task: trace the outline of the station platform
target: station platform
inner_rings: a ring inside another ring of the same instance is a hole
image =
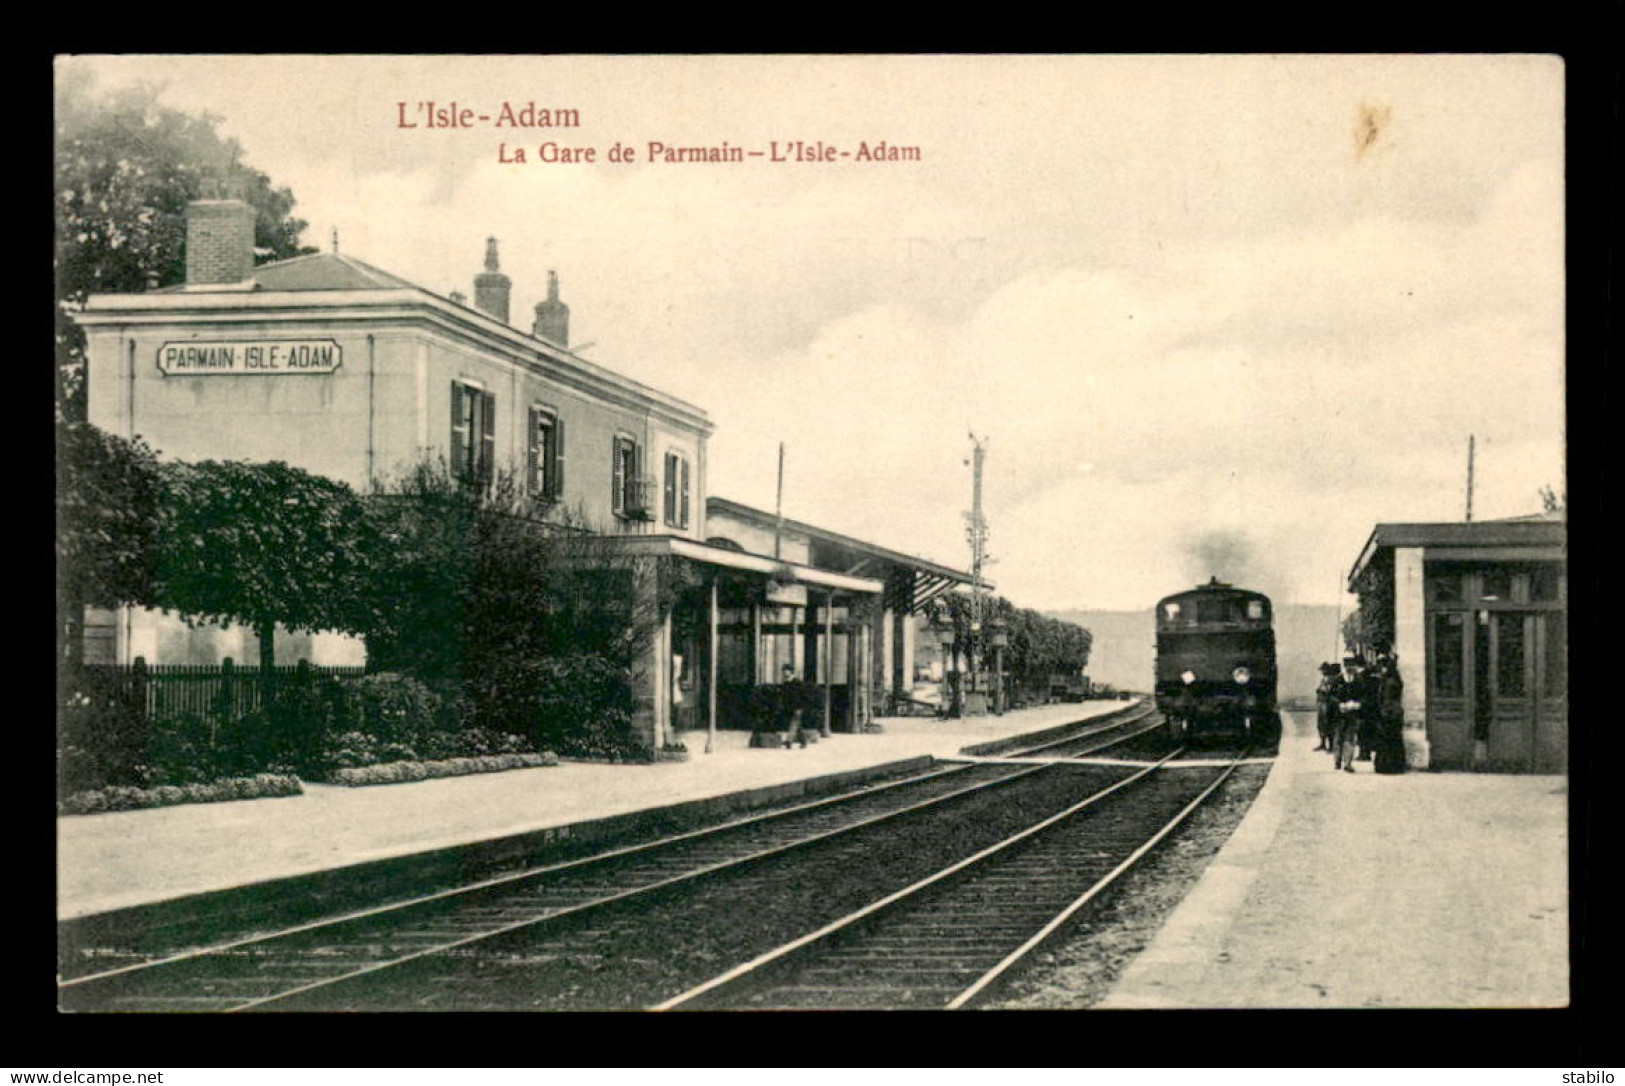
[[[801,749],[752,749],[746,732],[718,731],[712,753],[704,753],[705,731],[682,734],[690,760],[634,766],[567,762],[557,766],[361,788],[306,783],[304,795],[65,817],[57,819],[58,919],[67,920],[142,905],[567,826],[576,826],[713,798],[741,797],[740,811],[749,795],[841,774],[856,779],[927,759],[954,756],[962,748],[1109,713],[1126,706],[1119,700],[1033,707],[1005,714],[959,719],[883,718],[881,734],[834,734]]]
[[[1146,949],[1132,962],[1098,1009],[1329,1008],[1555,1008],[1569,1005],[1568,790],[1565,776],[1413,772],[1397,776],[1375,775],[1370,763],[1357,763],[1355,774],[1334,770],[1330,754],[1317,752],[1312,713],[1289,714],[1276,766],[1244,819]]]

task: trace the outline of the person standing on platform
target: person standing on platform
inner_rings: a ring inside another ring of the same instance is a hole
[[[807,701],[808,686],[798,678],[793,665],[787,664],[783,666],[780,690],[782,727],[786,734],[786,746],[796,742],[804,750],[808,745],[808,739],[804,723]]]
[[[1380,719],[1379,695],[1380,683],[1373,663],[1361,658],[1358,682],[1361,692],[1355,696],[1361,704],[1357,734],[1359,752],[1358,761],[1370,762],[1377,745]]]
[[[1319,665],[1321,678],[1316,691],[1317,725],[1319,740],[1316,750],[1330,752],[1334,750],[1337,708],[1334,695],[1335,687],[1339,674],[1338,664],[1328,662]]]
[[[1403,730],[1404,726],[1403,705],[1404,687],[1395,656],[1385,653],[1378,658],[1377,677],[1377,729],[1374,768],[1377,773],[1392,774],[1404,773],[1406,766]]]
[[[1360,659],[1354,656],[1344,658],[1342,674],[1335,681],[1333,695],[1336,700],[1337,720],[1334,760],[1334,768],[1354,773],[1361,723],[1363,718],[1364,700],[1369,697]]]

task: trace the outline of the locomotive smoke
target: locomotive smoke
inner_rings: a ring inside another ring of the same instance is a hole
[[[1187,582],[1191,585],[1202,584],[1215,576],[1223,582],[1242,587],[1256,588],[1262,572],[1254,556],[1252,545],[1239,533],[1228,531],[1211,531],[1185,545],[1186,569]]]

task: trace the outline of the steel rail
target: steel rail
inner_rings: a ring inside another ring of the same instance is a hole
[[[661,879],[436,944],[335,976],[320,978],[274,994],[250,1000],[223,1010],[223,1014],[255,1009],[293,997],[389,970],[418,960],[492,940],[514,932],[542,927],[692,882],[697,882],[723,873],[827,841],[960,798],[1013,783],[1065,763],[1040,763],[992,780],[978,782],[942,795],[733,858],[695,867]],[[1106,793],[1150,771],[1151,766],[1108,788]],[[947,774],[943,773],[929,775],[930,780]]]
[[[143,973],[151,973],[307,934],[423,909],[505,887],[513,887],[554,874],[588,869],[756,825],[763,825],[947,777],[971,768],[972,763],[952,766],[834,796],[567,861],[527,869],[420,896],[228,941],[60,981],[58,990],[69,990]],[[250,1009],[523,929],[546,924],[707,877],[1001,785],[1021,780],[1048,767],[1047,762],[774,846],[710,864],[703,864],[680,873],[420,949],[408,954],[316,980],[224,1009],[226,1013]],[[1144,712],[1127,720],[1116,720],[1085,735],[1099,735],[1144,718]],[[1022,750],[1041,750],[1083,738],[1075,735]],[[1092,750],[1105,749],[1135,736],[1118,736]]]
[[[249,947],[277,939],[401,912],[566,871],[578,870],[737,830],[864,799],[889,790],[912,786],[968,770],[970,764],[952,764],[908,777],[680,833],[551,864],[536,866],[417,896],[229,940],[100,971],[89,972],[58,980],[58,989],[66,989]],[[1103,733],[1144,716],[1112,721],[1093,731],[1017,750],[1027,753]],[[963,793],[956,792],[940,798],[946,799]],[[1112,741],[1121,743],[1131,736]]]
[[[1084,907],[1135,865],[1179,826],[1219,788],[1245,759],[1249,752],[1244,750],[1216,778],[1150,838],[1048,922],[1037,932],[947,1004],[944,1009],[957,1010],[968,1006],[1041,945],[1045,943]]]
[[[1182,752],[1181,748],[1075,804],[980,851],[803,936],[754,958],[649,1008],[656,1011],[673,1010],[782,960],[882,912],[886,911],[936,885],[1038,834],[1163,767]]]

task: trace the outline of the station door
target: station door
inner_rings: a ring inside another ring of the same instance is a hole
[[[1428,719],[1434,762],[1445,768],[1462,768],[1474,763],[1476,750],[1484,768],[1557,774],[1567,769],[1567,693],[1565,616],[1561,611],[1491,611],[1434,613],[1431,623]]]

